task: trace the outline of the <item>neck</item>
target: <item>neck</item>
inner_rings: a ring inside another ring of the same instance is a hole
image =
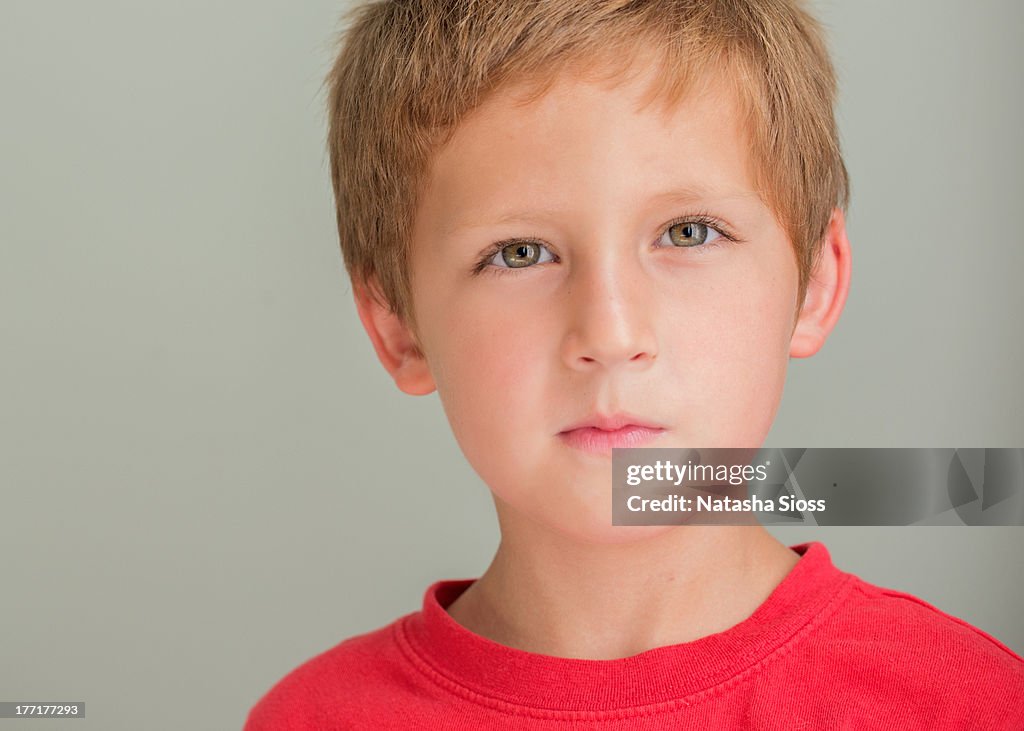
[[[447,610],[464,628],[501,644],[529,652],[568,658],[611,659],[626,657],[659,647],[688,642],[729,629],[750,616],[790,571],[800,558],[760,526],[685,526],[652,528],[651,538],[619,544],[584,544],[511,510],[506,504],[497,506],[502,539],[490,567]]]

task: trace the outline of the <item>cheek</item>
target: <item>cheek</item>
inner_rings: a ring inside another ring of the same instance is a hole
[[[580,516],[596,511],[595,525],[610,522],[610,516],[600,510],[605,501],[596,499],[580,502],[575,488],[559,481],[566,477],[561,470],[551,469],[550,456],[555,431],[550,394],[550,353],[543,352],[544,337],[537,330],[503,329],[503,323],[495,321],[461,331],[466,339],[447,354],[446,381],[438,384],[438,391],[455,439],[467,461],[496,498],[530,515],[554,517],[555,525],[573,515]]]
[[[506,311],[499,315],[444,318],[445,330],[435,341],[439,345],[435,380],[440,398],[456,439],[469,461],[486,472],[486,462],[496,454],[515,452],[517,448],[516,436],[542,430],[549,421],[546,412],[545,369],[550,368],[550,354],[545,355],[545,337],[534,323],[524,322]]]
[[[770,428],[780,401],[787,369],[790,331],[795,305],[796,276],[779,263],[751,260],[732,271],[725,271],[682,302],[676,301],[677,312],[671,323],[677,334],[661,339],[671,346],[672,378],[684,396],[678,401],[680,424],[686,425],[684,437],[707,446],[759,446]],[[687,323],[681,328],[674,323]]]

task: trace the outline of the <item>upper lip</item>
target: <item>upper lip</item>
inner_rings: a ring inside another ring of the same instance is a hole
[[[663,426],[648,419],[621,412],[609,415],[601,414],[591,415],[563,429],[563,433],[582,428],[595,428],[606,431],[614,431],[627,426],[635,426],[648,428],[663,429]]]

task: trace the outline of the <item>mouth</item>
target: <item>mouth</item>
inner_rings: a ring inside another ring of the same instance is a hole
[[[599,416],[590,417],[558,433],[558,437],[569,446],[588,453],[611,456],[613,448],[622,448],[641,447],[650,442],[666,430],[663,426],[628,414],[617,414],[610,416]]]

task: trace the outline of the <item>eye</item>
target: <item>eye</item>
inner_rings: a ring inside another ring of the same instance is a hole
[[[491,258],[488,263],[499,268],[523,268],[548,261],[552,261],[555,259],[542,244],[530,241],[515,241],[502,246]],[[542,252],[547,252],[547,259],[543,258]]]
[[[661,240],[668,239],[668,245],[679,248],[697,248],[726,235],[706,223],[690,220],[675,222],[667,228]]]

